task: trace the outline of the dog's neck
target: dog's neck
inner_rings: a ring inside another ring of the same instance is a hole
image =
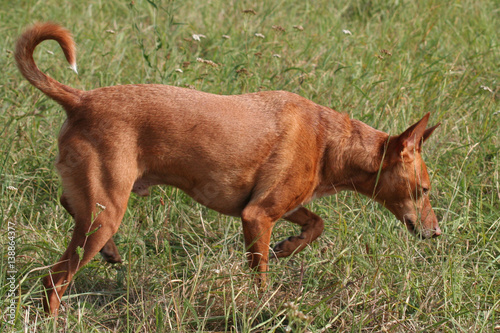
[[[371,197],[373,196],[376,181],[376,177],[384,157],[384,148],[389,136],[388,134],[377,130],[357,120],[350,119],[346,116],[340,116],[343,118],[335,117],[333,121],[327,129],[330,133],[329,140],[326,144],[323,160],[319,186],[316,191],[316,197],[333,194],[343,190],[352,190]]]

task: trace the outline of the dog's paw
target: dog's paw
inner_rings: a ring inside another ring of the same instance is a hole
[[[100,251],[101,255],[105,261],[112,264],[121,263],[122,263],[122,261],[121,256],[117,253],[108,253],[104,251]]]
[[[285,253],[285,252],[283,243],[287,241],[285,240],[276,244],[273,248],[272,253],[272,257],[276,259],[281,257],[285,257],[289,255]]]
[[[304,239],[299,236],[292,236],[276,244],[273,249],[273,257],[277,258],[286,257],[301,251],[304,247]]]

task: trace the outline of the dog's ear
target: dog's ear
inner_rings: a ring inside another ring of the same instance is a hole
[[[415,152],[421,152],[421,148],[422,144],[440,124],[438,124],[428,129],[426,129],[430,113],[427,113],[421,120],[411,126],[400,135],[390,137],[387,147],[387,153],[389,157],[389,161],[399,160],[409,161],[413,160]]]
[[[422,141],[425,142],[438,126],[440,126],[441,123],[436,124],[436,125],[429,128],[425,130],[423,136]]]
[[[427,113],[422,119],[413,125],[409,127],[406,131],[401,134],[398,139],[403,149],[403,153],[405,152],[412,153],[415,151],[421,151],[421,146],[422,140],[426,131],[426,128],[430,114],[431,113]]]

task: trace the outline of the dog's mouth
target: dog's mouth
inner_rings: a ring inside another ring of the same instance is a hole
[[[408,214],[401,214],[398,210],[393,207],[389,206],[385,206],[396,216],[396,218],[404,224],[407,229],[409,233],[416,237],[421,239],[425,239],[424,235],[421,234],[420,230],[416,227],[416,223],[415,218],[417,218],[417,216],[416,215],[407,213]]]
[[[424,239],[435,238],[441,235],[437,233],[428,229],[421,230],[416,228],[416,224],[414,220],[405,216],[403,221],[408,231],[413,235],[418,238],[423,240]]]
[[[416,236],[420,236],[421,237],[420,233],[416,231],[415,224],[414,220],[411,219],[405,216],[403,219],[403,223],[404,223],[408,231],[412,234]]]
[[[415,220],[406,216],[404,216],[403,221],[407,229],[411,234],[420,239],[425,239],[430,237],[426,237],[421,231],[422,230],[417,230]]]

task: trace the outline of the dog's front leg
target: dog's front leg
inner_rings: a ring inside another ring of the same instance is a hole
[[[269,251],[270,239],[273,226],[276,220],[269,216],[265,209],[262,208],[258,205],[249,205],[242,211],[242,221],[246,252],[250,267],[257,271],[259,275],[257,279],[264,286],[266,278],[265,274],[268,269]]]
[[[284,215],[283,218],[302,227],[301,234],[298,236],[292,236],[276,244],[273,250],[276,257],[286,257],[290,255],[301,251],[309,244],[322,234],[324,227],[324,222],[320,217],[303,207],[301,207],[296,210]]]

